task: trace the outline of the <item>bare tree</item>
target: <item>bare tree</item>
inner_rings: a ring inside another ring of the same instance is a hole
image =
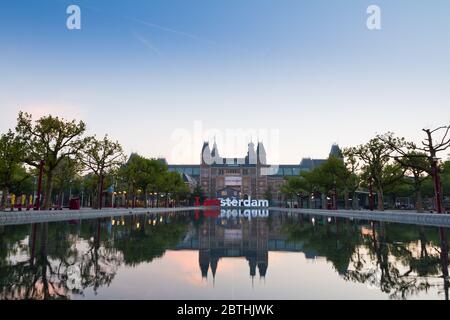
[[[406,160],[409,167],[426,172],[433,178],[435,194],[436,209],[437,213],[443,213],[443,203],[440,176],[440,158],[438,158],[438,154],[450,148],[450,138],[449,134],[450,130],[450,125],[446,126],[442,126],[434,129],[422,129],[426,135],[425,139],[421,142],[421,146],[418,146],[411,142],[403,144],[398,144],[399,138],[395,138],[392,133],[384,136],[384,141],[388,143],[392,149],[399,154],[393,157],[401,164],[406,164]],[[428,164],[426,165],[418,161],[410,161],[411,158],[423,157],[427,160]],[[442,134],[442,137],[437,139],[432,137]]]

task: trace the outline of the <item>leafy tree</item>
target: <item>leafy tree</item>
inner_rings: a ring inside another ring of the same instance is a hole
[[[296,195],[296,190],[294,186],[294,179],[297,177],[290,177],[292,178],[288,178],[287,183],[285,183],[282,185],[280,190],[286,200],[290,200],[292,203]]]
[[[66,157],[60,161],[54,172],[53,189],[53,193],[55,193],[57,197],[57,202],[59,206],[62,206],[64,201],[64,192],[67,190],[72,188],[80,180],[79,173],[81,170],[81,166],[79,162],[69,157]]]
[[[384,140],[387,139],[383,136],[377,136],[368,142],[368,143],[354,147],[349,148],[347,152],[351,153],[356,158],[362,163],[369,179],[371,179],[377,192],[378,202],[378,210],[384,210],[384,202],[383,195],[385,183],[390,181],[385,179],[386,175],[385,167],[391,162],[392,146]],[[404,139],[400,139],[394,142],[398,146],[404,143]]]
[[[345,165],[347,170],[347,174],[343,178],[343,183],[348,193],[352,195],[352,209],[354,210],[358,209],[358,198],[356,192],[361,184],[361,176],[359,173],[360,165],[356,157],[349,149],[344,149],[343,155],[345,158]],[[345,206],[346,210],[348,207],[347,200],[347,196]]]
[[[270,205],[272,202],[272,194],[273,190],[272,190],[271,186],[268,186],[268,187],[265,191],[263,195],[265,199],[269,201]]]
[[[44,171],[46,179],[43,205],[43,209],[48,209],[51,204],[51,198],[53,186],[53,180],[55,171],[61,161],[69,157],[73,158],[79,156],[80,152],[87,142],[86,138],[82,139],[82,135],[86,129],[85,123],[81,121],[77,123],[75,120],[68,121],[50,115],[42,117],[33,123],[32,116],[27,113],[20,112],[18,116],[16,130],[23,144],[25,144],[25,149],[24,161],[28,164],[35,167],[39,167],[41,160],[45,162]]]
[[[199,199],[199,203],[202,204],[206,198],[205,194],[203,190],[200,185],[197,185],[193,190],[191,194],[191,199],[195,199],[197,196]]]
[[[406,169],[406,175],[412,177],[412,184],[414,188],[415,198],[415,205],[417,212],[423,212],[422,195],[421,188],[423,183],[427,177],[427,172],[430,172],[429,163],[426,158],[426,154],[414,151],[411,151],[401,158],[396,158],[397,162]],[[404,180],[408,183],[409,181],[408,179]]]
[[[10,129],[7,133],[0,136],[0,186],[2,193],[0,208],[4,209],[6,205],[6,199],[15,182],[20,181],[22,178],[20,173],[24,171],[21,165],[21,161],[24,154],[24,144]]]
[[[18,195],[24,194],[25,195],[29,195],[33,193],[33,172],[27,169],[24,165],[20,165],[18,169],[15,171],[12,183],[10,190],[11,193]]]
[[[304,192],[307,194],[308,208],[312,208],[311,196],[318,192],[320,188],[320,178],[319,173],[316,169],[311,171],[304,171],[300,173],[300,180],[296,183],[299,188],[300,193]]]
[[[325,197],[330,191],[335,190],[340,190],[344,191],[345,200],[347,209],[348,205],[347,203],[348,199],[348,195],[347,180],[350,174],[347,169],[345,165],[343,160],[334,156],[330,156],[324,163],[315,169],[317,171],[318,183],[324,196],[323,199],[327,199]],[[326,208],[325,202],[322,207]],[[336,202],[337,198],[333,201]],[[337,197],[337,195],[332,195]]]
[[[139,172],[138,176],[137,181],[138,186],[143,190],[145,197],[145,207],[148,203],[148,192],[156,193],[158,191],[158,187],[157,182],[159,177],[163,176],[167,171],[167,167],[164,163],[157,159],[149,159],[141,157],[139,164]]]
[[[94,202],[94,207],[101,209],[102,204],[101,201],[101,197],[103,192],[105,175],[107,175],[113,171],[118,169],[121,164],[125,161],[122,147],[116,140],[116,142],[109,140],[107,134],[103,139],[99,140],[94,137],[92,137],[88,140],[81,157],[83,165],[97,177],[98,200]]]

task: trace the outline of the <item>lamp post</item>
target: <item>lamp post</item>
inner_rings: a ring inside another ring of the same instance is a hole
[[[337,193],[336,182],[334,179],[333,186],[333,210],[337,210]]]
[[[370,211],[373,211],[374,209],[374,203],[373,192],[372,177],[369,177],[369,199]]]

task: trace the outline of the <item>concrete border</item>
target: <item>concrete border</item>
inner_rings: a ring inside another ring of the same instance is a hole
[[[290,212],[298,214],[314,215],[319,216],[335,217],[350,218],[360,220],[365,220],[389,222],[406,224],[423,225],[441,227],[450,227],[450,214],[424,213],[420,213],[408,211],[379,211],[357,210],[331,210],[309,209],[274,208],[270,208],[271,211]]]
[[[99,210],[87,209],[76,210],[44,211],[24,211],[4,212],[0,212],[0,226],[11,225],[19,225],[35,223],[52,222],[92,219],[122,216],[137,215],[163,213],[167,213],[189,211],[199,209],[198,207],[180,207],[178,208],[150,208],[128,209],[113,209],[111,208]]]
[[[110,208],[99,210],[88,209],[74,210],[48,211],[28,211],[0,212],[0,226],[11,225],[17,225],[46,222],[52,222],[91,219],[133,215],[180,212],[196,210],[203,210],[208,208],[202,207],[181,207],[177,208],[161,208],[115,209]],[[362,220],[381,221],[406,224],[424,225],[440,227],[450,227],[450,214],[441,214],[419,213],[408,211],[379,211],[357,210],[336,210],[304,209],[281,208],[277,207],[261,208],[250,207],[222,208],[218,207],[209,209],[214,210],[227,209],[246,210],[263,209],[273,211],[320,216],[348,218]]]

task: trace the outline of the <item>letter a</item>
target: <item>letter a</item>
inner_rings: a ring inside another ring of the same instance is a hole
[[[375,5],[370,5],[367,9],[367,14],[371,15],[367,18],[367,28],[370,30],[380,30],[381,28],[381,10],[379,6]]]
[[[75,5],[71,5],[67,7],[66,13],[71,15],[67,18],[67,20],[66,25],[69,30],[73,30],[75,29],[80,30],[81,28],[81,10],[79,6]]]

